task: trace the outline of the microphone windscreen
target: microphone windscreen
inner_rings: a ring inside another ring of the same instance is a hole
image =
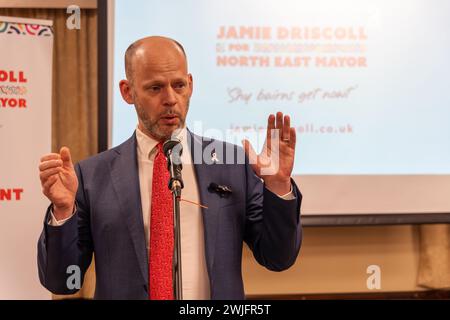
[[[179,153],[179,156],[181,156],[182,152],[182,147],[181,142],[179,139],[175,138],[171,138],[167,140],[166,140],[163,145],[163,151],[166,157],[167,157],[170,151],[176,146],[177,146],[176,149]]]

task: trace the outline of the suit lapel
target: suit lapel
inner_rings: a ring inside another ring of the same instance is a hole
[[[217,165],[213,164],[209,165],[203,162],[203,151],[206,145],[209,140],[196,135],[192,133],[188,130],[187,138],[194,166],[194,171],[198,188],[201,203],[209,208],[207,209],[203,208],[201,209],[203,218],[205,241],[206,260],[209,273],[211,276],[214,262],[216,237],[218,230],[219,219],[218,214],[218,204],[216,200],[208,190],[208,187],[211,182],[217,181],[216,179],[219,169]]]
[[[137,155],[137,143],[135,133],[130,139],[116,149],[118,155],[111,163],[111,175],[121,213],[124,215],[124,219],[128,227],[144,281],[148,284],[148,255],[146,245],[140,192]]]

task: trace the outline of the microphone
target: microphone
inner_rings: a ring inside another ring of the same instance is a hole
[[[181,252],[182,248],[181,243],[180,216],[180,212],[181,190],[184,186],[181,173],[182,169],[181,154],[182,156],[182,145],[180,140],[175,138],[170,138],[163,143],[163,152],[167,159],[168,170],[170,174],[170,178],[168,186],[172,193],[173,201],[173,217],[174,243],[172,265],[173,275],[173,279],[172,283],[173,287],[173,292],[176,299],[181,300],[183,296],[182,283],[182,265]]]
[[[217,183],[211,182],[208,188],[210,192],[214,192],[219,194],[220,197],[227,197],[232,194],[232,191],[230,187],[223,185],[218,185]]]
[[[171,191],[175,193],[176,197],[181,195],[181,190],[184,186],[181,173],[182,169],[181,154],[182,156],[182,149],[181,140],[174,138],[170,138],[164,142],[163,147],[163,151],[168,161],[168,169],[170,174],[170,178],[168,186]]]

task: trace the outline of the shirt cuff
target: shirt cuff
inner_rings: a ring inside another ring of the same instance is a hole
[[[72,218],[76,211],[76,205],[74,205],[74,209],[72,215],[69,217],[65,219],[61,220],[58,221],[55,217],[53,211],[53,205],[50,209],[50,218],[48,222],[49,225],[52,226],[56,227],[61,226],[70,219]]]
[[[291,182],[290,190],[289,192],[283,195],[279,195],[277,194],[278,197],[284,200],[294,200],[295,198],[293,191],[293,187]]]

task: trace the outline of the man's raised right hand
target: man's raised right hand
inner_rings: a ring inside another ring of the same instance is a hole
[[[71,158],[70,151],[67,147],[62,147],[59,154],[55,153],[49,154],[42,157],[39,167],[41,184],[43,193],[53,204],[53,214],[58,221],[68,218],[72,215],[75,203],[75,198],[78,186],[78,181]]]

